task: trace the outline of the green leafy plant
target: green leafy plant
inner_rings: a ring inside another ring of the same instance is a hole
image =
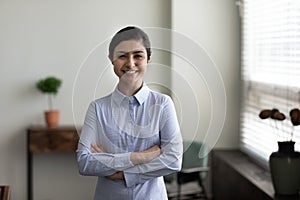
[[[36,82],[36,86],[38,90],[45,94],[47,94],[48,98],[48,106],[49,110],[52,110],[53,108],[53,96],[57,94],[60,87],[62,83],[62,80],[53,76],[49,76],[44,79],[41,79]]]

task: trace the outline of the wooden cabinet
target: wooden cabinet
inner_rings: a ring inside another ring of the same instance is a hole
[[[39,127],[36,127],[28,129],[28,140],[29,150],[31,153],[38,152],[75,152],[77,148],[78,138],[79,140],[78,136],[77,131],[75,127],[62,127],[55,129],[50,129]]]
[[[28,181],[28,200],[33,200],[33,168],[32,161],[34,153],[41,153],[62,152],[74,152],[76,151],[79,138],[76,128],[72,126],[68,126],[60,127],[53,129],[49,129],[45,127],[40,126],[30,127],[27,131],[27,159]]]
[[[293,196],[289,195],[275,195],[270,174],[269,172],[255,163],[247,155],[243,153],[239,150],[213,150],[212,155],[212,180],[213,200],[222,200],[226,199],[235,200],[274,200],[300,200],[300,195]]]

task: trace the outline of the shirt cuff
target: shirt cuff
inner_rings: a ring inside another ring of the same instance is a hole
[[[128,173],[125,171],[123,172],[126,185],[127,188],[132,187],[137,184],[139,183],[139,178],[140,178],[138,173]]]
[[[120,154],[115,157],[115,160],[118,162],[115,162],[115,166],[113,166],[117,169],[123,168],[124,169],[129,168],[134,166],[130,159],[130,156],[131,152],[127,152],[129,153],[125,153],[125,156],[124,154]]]

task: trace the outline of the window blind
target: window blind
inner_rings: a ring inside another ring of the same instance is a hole
[[[286,141],[291,139],[291,133],[293,132],[292,140],[296,142],[295,149],[300,151],[300,126],[294,127],[290,121],[289,112],[292,108],[300,108],[300,4],[300,0],[243,0],[242,5],[242,67],[243,97],[241,112],[241,124],[240,128],[241,134],[240,141],[241,149],[256,158],[264,165],[268,166],[267,162],[270,155],[273,151],[277,151],[277,141]],[[261,120],[258,116],[262,109],[272,109],[276,108],[286,115],[287,119],[283,121],[276,121],[269,119]]]

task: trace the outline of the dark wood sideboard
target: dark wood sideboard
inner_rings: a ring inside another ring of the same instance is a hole
[[[61,126],[54,129],[50,129],[46,127],[42,126],[32,126],[27,129],[27,170],[28,180],[27,184],[28,194],[28,200],[33,200],[33,154],[36,153],[41,153],[62,152],[69,152],[71,153],[76,151],[79,138],[76,127],[74,126]]]
[[[249,157],[245,154],[239,150],[213,150],[212,155],[212,182],[213,200],[274,200],[300,200],[300,195],[293,196],[285,195],[274,195],[274,189],[272,183],[270,172],[263,168],[257,164]]]

